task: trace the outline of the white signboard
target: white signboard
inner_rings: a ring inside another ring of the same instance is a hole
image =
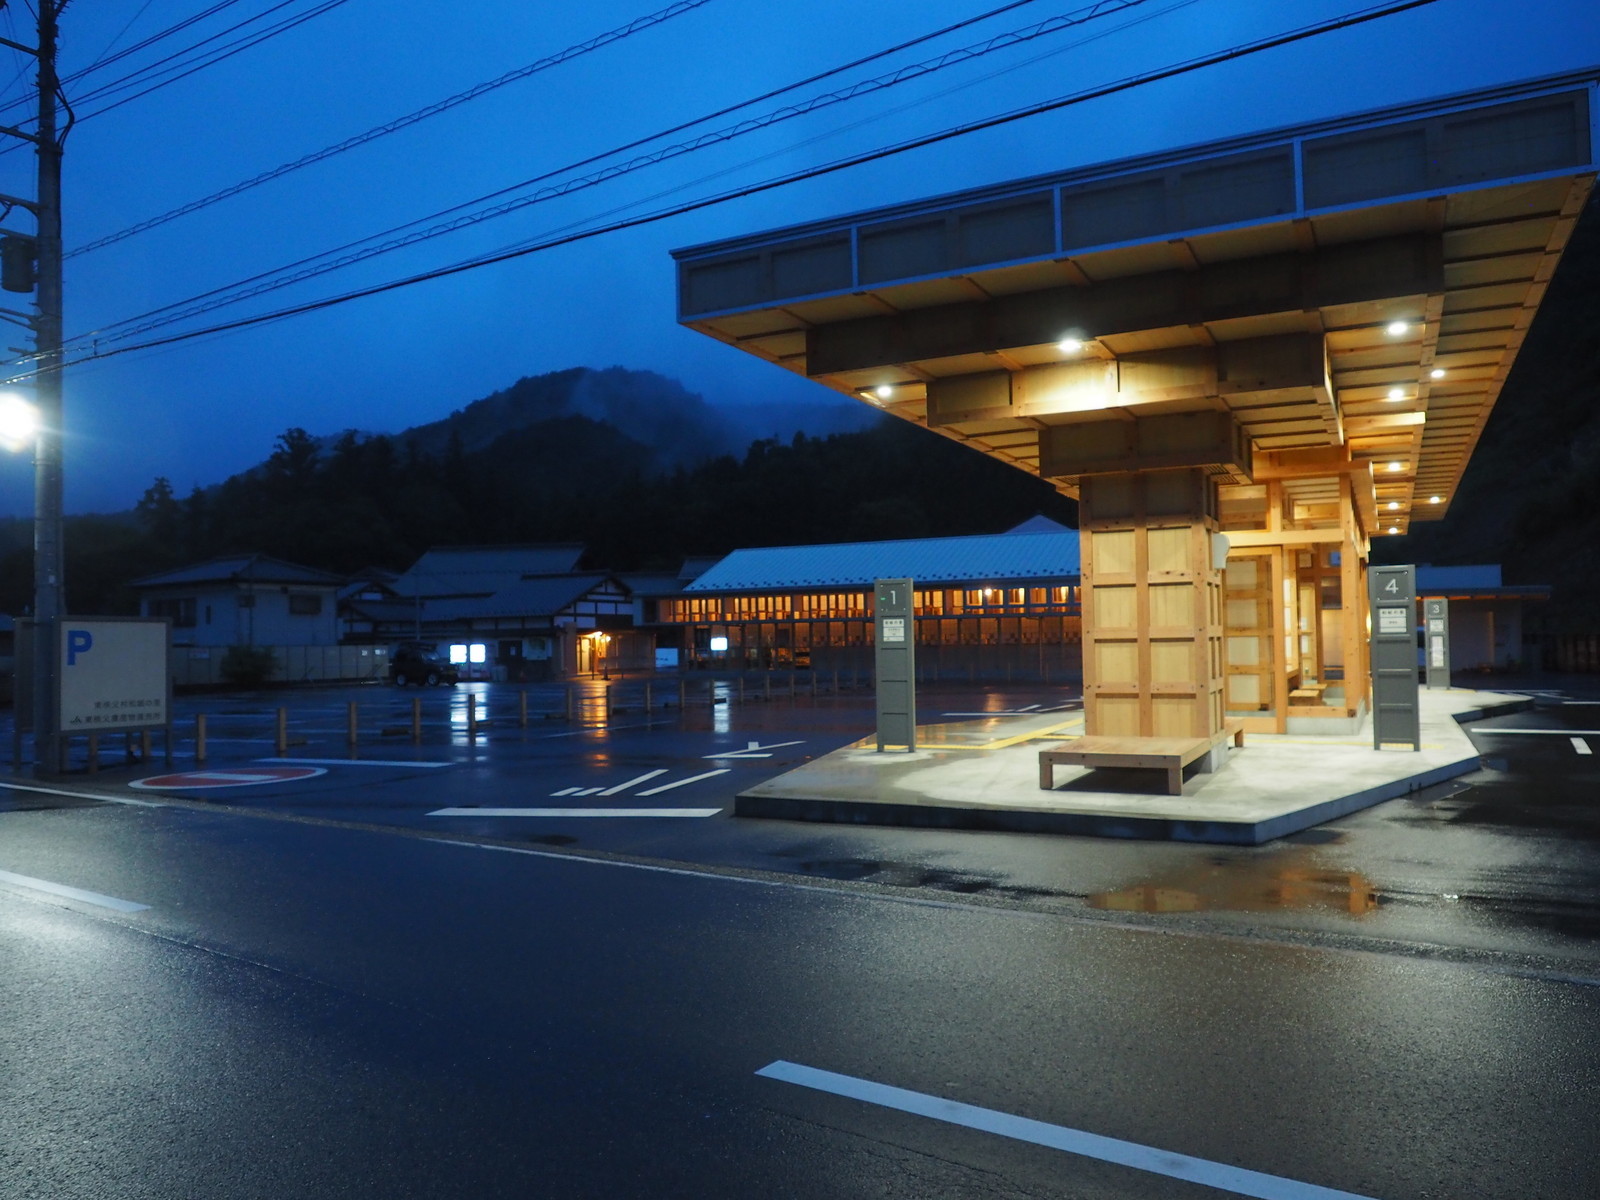
[[[58,640],[59,728],[66,734],[159,727],[168,724],[168,626],[165,621],[125,620],[68,617],[60,619]]]
[[[1441,636],[1430,636],[1429,642],[1430,660],[1428,665],[1434,668],[1442,668],[1446,665],[1445,658],[1445,639]]]
[[[655,669],[660,670],[672,670],[677,668],[680,654],[676,648],[670,648],[656,647],[655,652]]]
[[[906,622],[904,618],[885,617],[882,622],[882,634],[884,643],[904,643],[906,639]]]
[[[1410,607],[1392,606],[1380,606],[1378,610],[1379,621],[1378,630],[1379,635],[1407,633],[1411,627],[1411,611]]]

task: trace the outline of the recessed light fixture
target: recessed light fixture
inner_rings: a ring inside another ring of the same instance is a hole
[[[1075,354],[1081,352],[1084,347],[1084,343],[1081,339],[1069,336],[1064,338],[1057,343],[1058,349],[1067,354]]]
[[[1399,501],[1389,501],[1387,508],[1392,511],[1397,510],[1401,507]]]
[[[1403,464],[1398,461],[1393,461],[1388,464],[1388,469],[1391,473],[1400,472],[1403,468]]]
[[[1445,369],[1436,367],[1430,371],[1430,377],[1436,380],[1444,378],[1447,375]]]
[[[1389,526],[1388,533],[1392,535],[1396,535],[1400,532],[1398,526]]]
[[[1410,327],[1407,322],[1400,320],[1396,320],[1389,323],[1386,327],[1386,332],[1393,337],[1397,337],[1402,336],[1407,333]]]
[[[874,390],[874,395],[880,400],[888,400],[893,396],[894,390],[892,386],[887,384],[878,386]]]
[[[1390,402],[1395,402],[1403,400],[1405,396],[1404,390],[1399,387],[1389,389],[1386,399]]]
[[[1429,504],[1438,504],[1442,502],[1442,497],[1438,495],[1432,495],[1429,499]]]

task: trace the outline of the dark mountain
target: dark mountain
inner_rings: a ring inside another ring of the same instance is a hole
[[[692,465],[723,454],[739,453],[755,439],[771,437],[787,439],[798,431],[813,435],[864,429],[878,418],[868,406],[846,404],[714,406],[675,380],[653,372],[614,367],[599,369],[581,367],[524,378],[509,387],[459,409],[443,420],[412,428],[396,436],[397,441],[433,455],[443,454],[454,437],[468,454],[486,449],[499,438],[560,418],[579,417],[609,425],[648,449],[644,466],[658,470]]]

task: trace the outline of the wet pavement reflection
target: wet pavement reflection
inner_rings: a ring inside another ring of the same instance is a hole
[[[1131,887],[1093,893],[1086,898],[1089,906],[1100,910],[1154,913],[1217,911],[1251,912],[1320,909],[1360,916],[1376,911],[1381,900],[1373,883],[1361,872],[1324,868],[1313,862],[1313,852],[1297,846],[1281,853],[1237,860],[1226,859],[1183,869]]]

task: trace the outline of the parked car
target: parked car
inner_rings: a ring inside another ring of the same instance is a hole
[[[398,688],[413,682],[419,686],[454,685],[460,681],[459,669],[438,652],[433,644],[409,642],[397,645],[389,666],[389,680]]]

